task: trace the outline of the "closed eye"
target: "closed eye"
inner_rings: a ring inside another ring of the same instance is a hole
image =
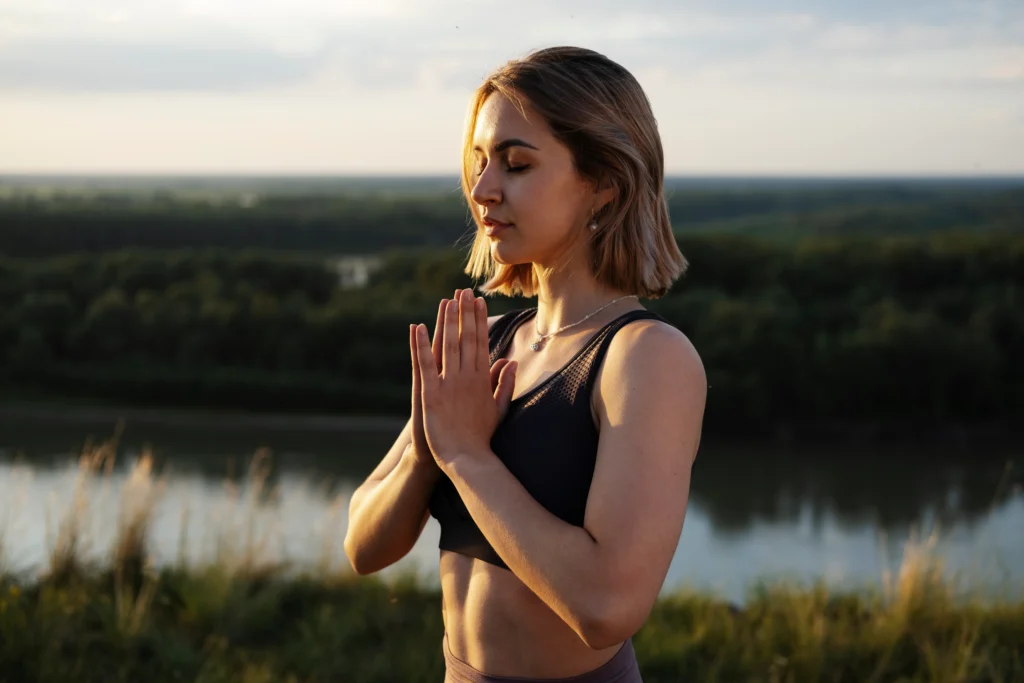
[[[505,170],[510,173],[515,173],[522,172],[529,168],[529,165],[523,165],[519,166],[507,166]],[[481,176],[484,170],[485,169],[481,168],[476,172],[476,176]]]

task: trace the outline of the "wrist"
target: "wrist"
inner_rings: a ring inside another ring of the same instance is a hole
[[[419,453],[414,444],[409,443],[403,454],[402,460],[409,469],[413,476],[425,479],[429,481],[436,480],[440,477],[441,473],[440,469],[431,457],[424,457]],[[429,451],[425,456],[430,456]]]
[[[473,478],[479,469],[487,467],[494,462],[498,462],[497,457],[487,448],[478,452],[465,451],[456,453],[448,457],[441,459],[443,471],[452,480],[457,478],[465,480]]]

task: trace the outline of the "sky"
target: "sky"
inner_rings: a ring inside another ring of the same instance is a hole
[[[630,70],[650,97],[664,145],[667,173],[693,175],[1024,175],[1024,0],[434,0],[0,0],[0,173],[221,174],[456,174],[468,96],[488,73],[506,61],[551,45],[574,45],[597,50]]]

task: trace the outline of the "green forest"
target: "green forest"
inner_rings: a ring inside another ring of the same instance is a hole
[[[469,237],[465,204],[453,193],[218,194],[202,197],[171,192],[17,192],[0,193],[0,380],[7,399],[85,399],[120,404],[308,412],[399,413],[408,410],[410,366],[406,330],[411,322],[432,323],[438,299],[472,283],[462,272]],[[665,298],[642,302],[684,331],[698,348],[709,374],[708,429],[737,434],[802,423],[901,423],[917,426],[1010,422],[1024,412],[1024,260],[1024,186],[917,186],[874,184],[813,188],[674,188],[668,201],[678,240],[691,268]],[[381,260],[365,287],[341,287],[335,259],[346,254],[376,255]],[[529,300],[491,299],[491,314],[534,304]]]
[[[348,186],[326,189],[310,184],[284,190],[257,184],[231,188],[211,187],[99,190],[6,186],[0,182],[0,255],[36,257],[81,251],[98,252],[127,248],[172,249],[206,248],[259,249],[367,254],[399,247],[459,248],[471,234],[468,211],[455,179],[423,189]],[[807,236],[880,236],[929,234],[938,231],[1024,232],[1024,182],[859,181],[820,183],[686,183],[670,180],[665,184],[669,213],[677,233],[724,233],[794,239]]]

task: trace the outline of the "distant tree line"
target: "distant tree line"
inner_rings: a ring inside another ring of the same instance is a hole
[[[201,198],[167,192],[35,194],[27,191],[0,195],[0,255],[35,257],[83,251],[99,252],[131,248],[160,249],[205,248],[317,251],[351,254],[375,253],[396,248],[457,248],[471,236],[468,209],[455,186],[448,192],[281,195],[238,194]],[[975,232],[1024,232],[1024,186],[904,186],[896,183],[778,189],[668,187],[668,210],[679,235],[708,232],[794,238],[811,235],[876,236],[954,231]]]
[[[366,289],[342,290],[324,254],[237,250],[192,249],[171,251],[135,250],[34,259],[0,258],[0,371],[8,394],[78,395],[139,404],[307,411],[405,412],[409,396],[408,323],[433,321],[437,300],[472,282],[461,272],[465,251],[450,249],[388,251]],[[691,269],[666,298],[643,302],[688,334],[703,358],[709,377],[708,428],[735,434],[793,420],[908,420],[927,425],[1020,418],[1024,407],[1024,235],[990,234],[943,234],[900,238],[808,237],[792,242],[719,235],[693,235],[678,239]],[[533,303],[499,297],[489,304],[492,314]]]

